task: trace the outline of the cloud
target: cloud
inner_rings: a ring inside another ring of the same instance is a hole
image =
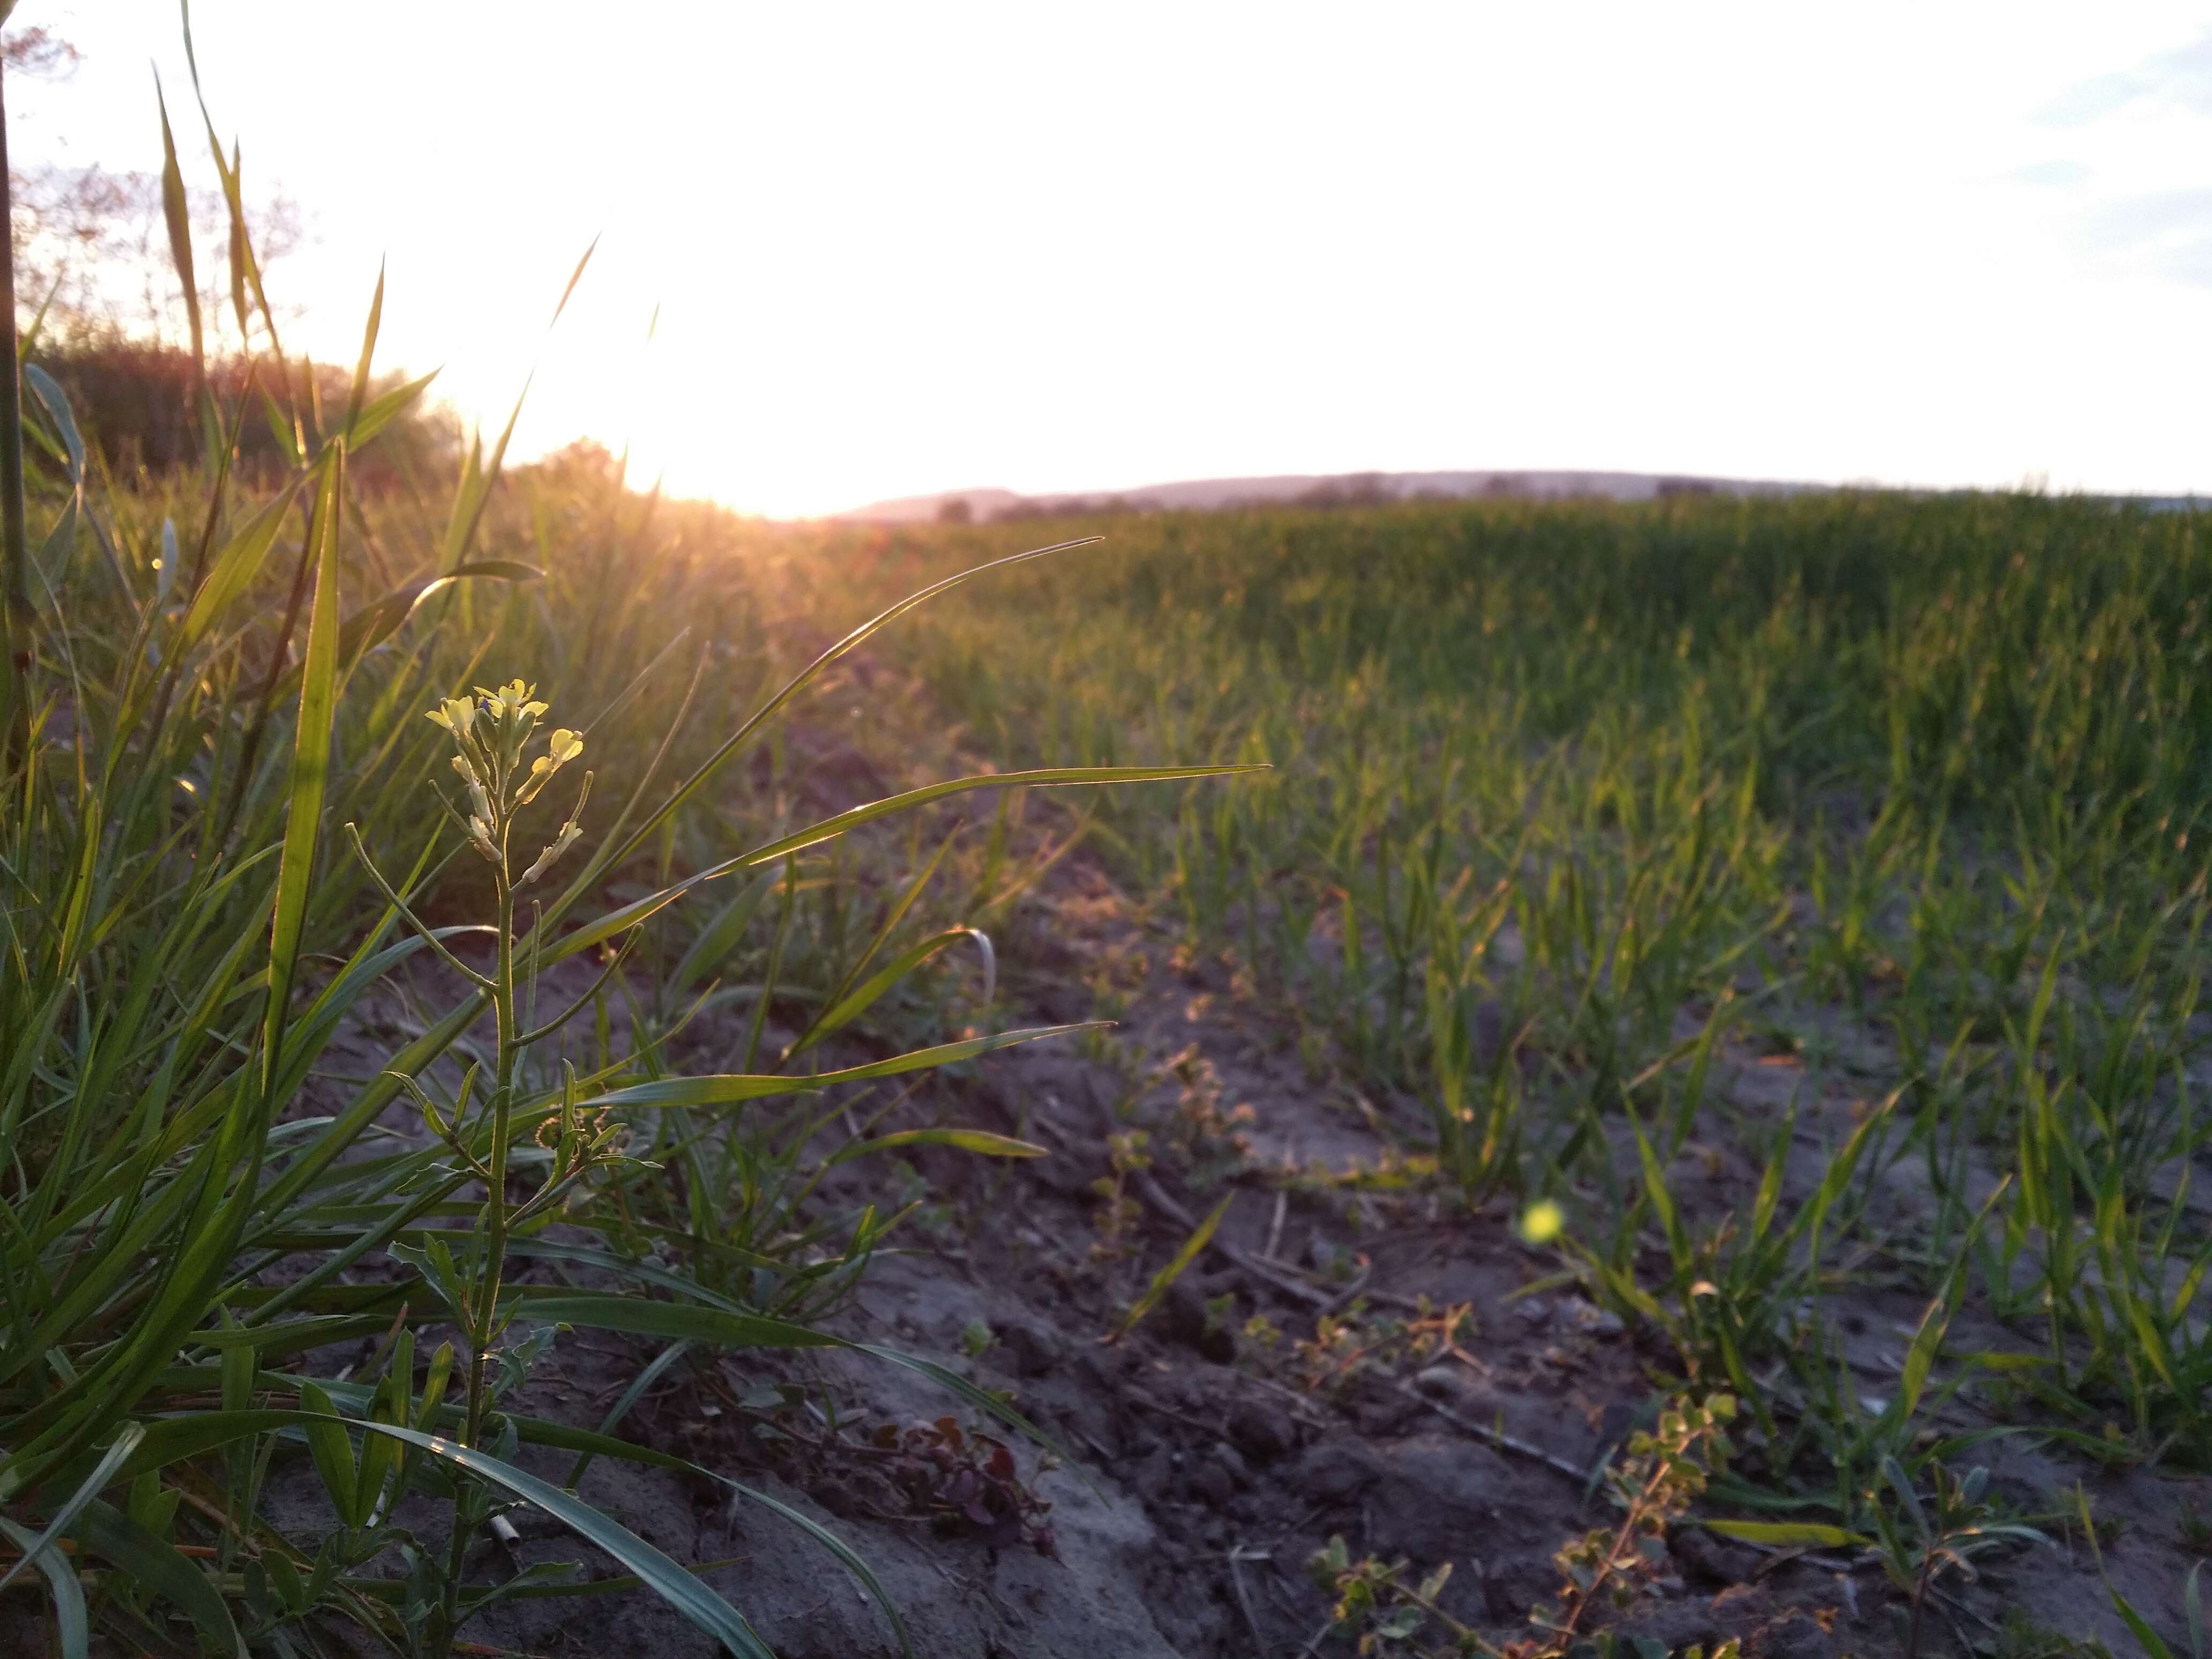
[[[2083,184],[2093,176],[2094,169],[2087,163],[2074,160],[2055,159],[2018,167],[2004,176],[2008,182],[2022,186],[2041,189],[2066,189]]]
[[[2132,69],[2087,78],[2066,88],[2035,114],[2042,125],[2062,127],[2082,126],[2143,102],[2195,115],[2212,115],[2212,33],[2193,43],[2152,56]]]
[[[2083,211],[2077,222],[2077,234],[2089,251],[2099,256],[2127,263],[2172,280],[2194,285],[2212,285],[2212,187],[2143,193],[2116,198]]]

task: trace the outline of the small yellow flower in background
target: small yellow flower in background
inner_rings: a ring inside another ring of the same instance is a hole
[[[1553,1243],[1564,1231],[1565,1219],[1563,1210],[1554,1200],[1542,1200],[1532,1204],[1525,1210],[1516,1224],[1516,1230],[1522,1240],[1530,1245],[1540,1246]]]

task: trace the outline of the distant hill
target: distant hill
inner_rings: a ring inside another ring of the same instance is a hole
[[[997,488],[962,489],[882,501],[834,516],[845,520],[887,524],[921,522],[945,518],[997,520],[1115,511],[1214,510],[1255,505],[1352,505],[1415,500],[1454,500],[1483,496],[1535,499],[1589,497],[1636,501],[1676,495],[1788,495],[1830,487],[1812,483],[1587,471],[1471,471],[1281,476],[1184,481],[1114,491],[1030,495]]]

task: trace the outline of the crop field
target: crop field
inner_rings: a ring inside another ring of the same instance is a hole
[[[28,338],[20,409],[0,427],[0,1650],[88,1655],[1487,1656],[1493,1659],[2209,1654],[2195,1564],[2212,1548],[2212,1129],[2203,976],[2212,897],[2212,561],[2203,516],[2028,495],[1431,503],[913,526],[772,526],[638,489],[594,446],[508,467],[503,436],[441,448],[410,385],[379,375],[374,312],[350,375],[287,360],[242,228],[231,289],[252,366],[178,360],[203,415],[195,461],[155,471],[119,461],[68,351]]]

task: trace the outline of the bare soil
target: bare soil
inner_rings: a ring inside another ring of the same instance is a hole
[[[1018,1023],[1084,1018],[1099,983],[1119,985],[1127,1013],[1103,1048],[1066,1040],[994,1056],[909,1103],[916,1119],[982,1127],[1048,1145],[1050,1158],[1002,1164],[930,1148],[914,1158],[932,1203],[836,1322],[842,1334],[904,1348],[1004,1391],[1069,1455],[1065,1464],[1007,1435],[1015,1479],[989,1478],[988,1443],[953,1454],[929,1424],[950,1415],[970,1436],[977,1416],[920,1377],[854,1355],[803,1364],[748,1354],[665,1381],[623,1431],[757,1486],[836,1528],[875,1567],[925,1656],[1285,1656],[1350,1651],[1305,1564],[1334,1534],[1358,1555],[1455,1565],[1442,1605],[1500,1643],[1529,1635],[1528,1609],[1559,1599],[1556,1549],[1613,1516],[1589,1474],[1654,1408],[1672,1352],[1561,1287],[1524,1293],[1559,1263],[1520,1243],[1504,1206],[1471,1213],[1432,1187],[1395,1182],[1396,1110],[1310,1076],[1287,1021],[1223,961],[1184,958],[1139,922],[1099,865],[1078,855],[1056,872],[1008,950]],[[601,1462],[585,1491],[681,1559],[737,1561],[714,1574],[786,1659],[850,1659],[898,1650],[884,1615],[822,1548],[755,1504]],[[1872,1563],[1764,1553],[1684,1524],[1672,1532],[1668,1571],[1617,1626],[1679,1647],[1735,1636],[1751,1656],[1897,1655],[1896,1595]],[[2105,1568],[2156,1626],[2180,1636],[2185,1518],[2212,1501],[2207,1480],[2097,1472],[2016,1438],[1985,1449],[1997,1488],[2028,1510],[2063,1510],[2077,1480],[2117,1528]],[[2063,1634],[2134,1650],[2077,1537],[1988,1563],[1978,1582],[1948,1584],[1922,1651],[2061,1655]],[[477,1638],[548,1655],[704,1653],[705,1639],[635,1595],[605,1602],[528,1602],[487,1621]],[[1848,1066],[1811,1085],[1792,1060],[1733,1050],[1715,1086],[1747,1113],[1774,1112],[1796,1092],[1807,1147],[1785,1204],[1817,1182],[1819,1109],[1847,1115],[1863,1093]],[[1300,1358],[1325,1313],[1398,1319],[1464,1305],[1469,1315],[1443,1349]],[[587,1421],[653,1352],[599,1337],[562,1351],[565,1376],[534,1387],[527,1408]],[[1895,1375],[1921,1302],[1869,1292],[1836,1309],[1866,1393]],[[1110,1341],[1127,1304],[1222,1195],[1233,1198],[1213,1243],[1133,1333]],[[1757,1171],[1730,1149],[1695,1147],[1676,1172],[1692,1213],[1743,1201]],[[1108,1244],[1109,1137],[1150,1123],[1153,1164],[1131,1176],[1118,1255]],[[842,1422],[743,1405],[775,1378],[830,1386]],[[1255,1315],[1284,1334],[1270,1346],[1245,1333]],[[525,1552],[553,1559],[577,1553],[550,1537]],[[1972,1426],[1957,1401],[1944,1430]]]

